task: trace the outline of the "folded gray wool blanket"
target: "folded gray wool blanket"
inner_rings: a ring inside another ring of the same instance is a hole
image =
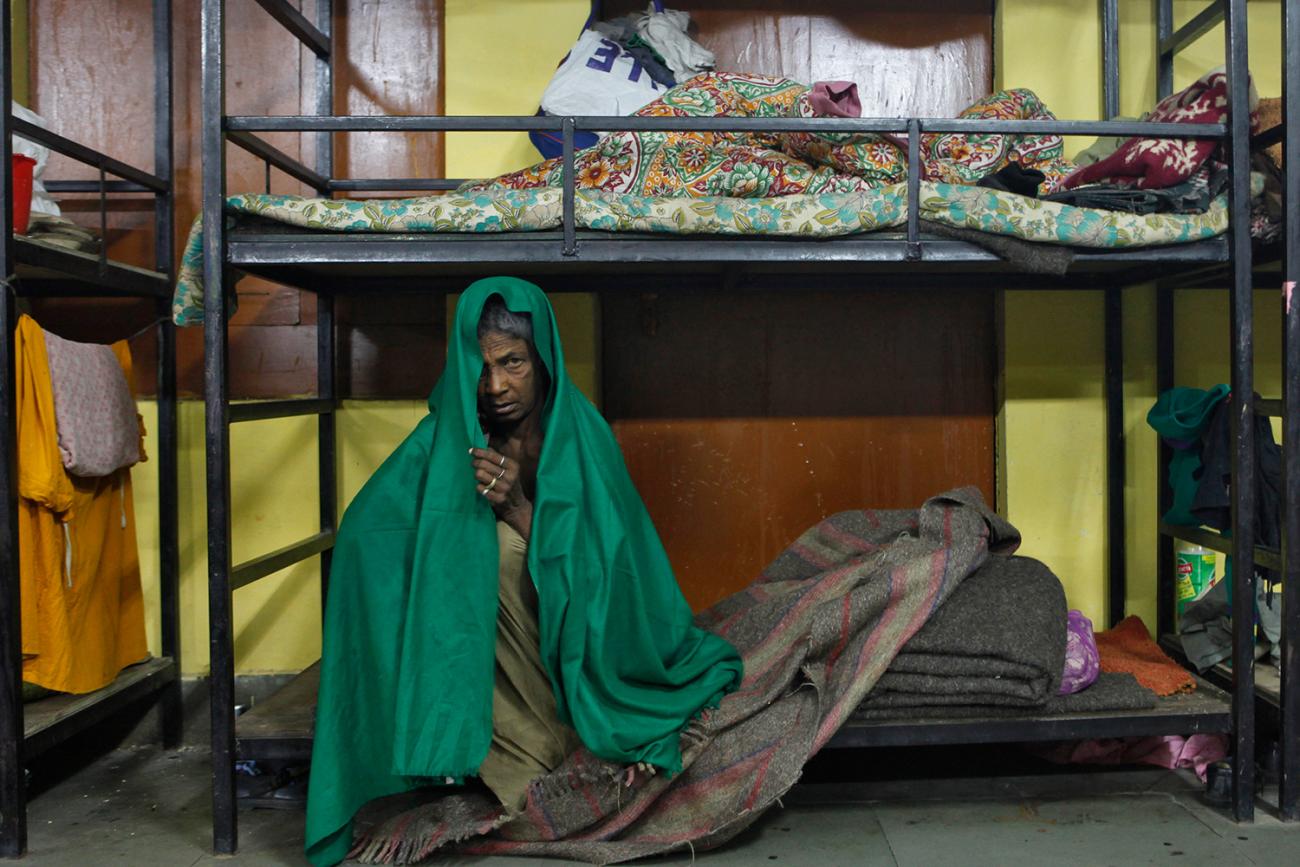
[[[958,705],[919,707],[879,707],[868,704],[858,709],[852,719],[862,721],[878,721],[895,718],[913,721],[932,719],[1038,718],[1050,716],[1154,709],[1160,698],[1151,690],[1139,684],[1132,674],[1102,672],[1092,685],[1076,694],[1052,697],[1043,705],[1035,707],[1018,707],[990,705]]]
[[[980,705],[1039,708],[1056,695],[1062,678],[1067,641],[1067,608],[1064,591],[1058,578],[1042,562],[1026,557],[993,555],[950,594],[921,629],[905,644],[864,702],[863,708],[878,709]]]

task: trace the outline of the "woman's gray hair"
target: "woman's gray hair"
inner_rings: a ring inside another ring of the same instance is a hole
[[[517,313],[509,310],[500,295],[493,295],[485,302],[477,328],[477,335],[480,339],[489,333],[495,332],[521,339],[532,345],[533,341],[533,327],[530,313]]]

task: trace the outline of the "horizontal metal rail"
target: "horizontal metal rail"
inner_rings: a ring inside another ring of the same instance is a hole
[[[475,132],[562,131],[565,117],[549,116],[227,116],[225,123],[227,131],[295,131],[376,132],[390,131]],[[581,116],[573,118],[575,129],[589,131],[784,132],[907,134],[910,118],[774,118],[696,117],[689,118]],[[1131,136],[1187,138],[1217,138],[1226,134],[1226,125],[1131,121],[1003,120],[979,118],[917,118],[922,133],[1006,133]]]
[[[12,131],[17,136],[48,146],[53,151],[116,176],[136,183],[158,193],[168,193],[169,185],[166,180],[108,156],[100,152],[16,117],[11,117]]]
[[[1225,9],[1223,0],[1215,0],[1209,6],[1168,37],[1160,41],[1159,52],[1162,57],[1172,55],[1182,50],[1210,31],[1214,27],[1223,22]]]
[[[1167,536],[1196,544],[1206,548],[1231,555],[1235,552],[1232,539],[1216,531],[1197,528],[1172,525],[1162,521],[1158,524],[1160,533]],[[1255,548],[1255,564],[1264,568],[1281,572],[1282,565],[1280,552],[1276,549],[1261,546],[1257,544]]]
[[[1284,414],[1283,401],[1280,399],[1258,399],[1253,402],[1253,408],[1256,415],[1264,417],[1271,417],[1281,418]]]
[[[258,4],[286,29],[319,57],[328,59],[331,53],[331,40],[325,35],[295,8],[284,0],[257,0]]]
[[[41,274],[25,275],[17,294],[43,295],[69,297],[146,297],[167,300],[173,296],[169,275],[24,238],[14,237],[15,258],[19,263],[46,270]]]
[[[447,191],[456,189],[465,183],[465,179],[391,178],[386,179],[330,179],[328,186],[330,191],[350,192],[355,191],[399,191],[412,190]]]
[[[329,179],[308,167],[264,140],[247,132],[230,132],[228,136],[229,141],[293,177],[323,192],[328,191]]]
[[[44,180],[43,183],[47,191],[53,193],[98,193],[102,191],[108,193],[146,193],[153,194],[154,191],[140,184],[129,181],[106,181],[102,184],[95,180]]]
[[[284,418],[307,415],[317,415],[331,413],[336,409],[334,400],[320,398],[277,400],[229,404],[229,421],[232,423]]]
[[[303,540],[235,566],[231,571],[230,582],[232,590],[246,586],[258,580],[333,547],[336,534],[332,531],[323,531]]]
[[[1279,124],[1263,131],[1252,138],[1251,142],[1252,150],[1261,150],[1281,142],[1283,138],[1284,126]]]

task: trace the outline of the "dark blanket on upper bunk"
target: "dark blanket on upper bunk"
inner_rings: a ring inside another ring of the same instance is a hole
[[[1155,707],[1160,698],[1153,691],[1141,685],[1131,674],[1102,672],[1091,686],[1075,694],[1051,697],[1044,705],[1036,707],[1016,707],[1004,705],[973,704],[963,705],[904,707],[877,706],[867,701],[853,717],[865,721],[881,721],[895,718],[912,720],[931,719],[1030,718],[1075,714],[1145,710]]]
[[[992,556],[959,586],[894,659],[863,705],[870,710],[936,706],[988,705],[1018,707],[1041,707],[1059,690],[1067,647],[1067,604],[1060,580],[1043,563],[1028,557]]]
[[[511,818],[482,798],[426,792],[429,803],[403,812],[392,804],[373,805],[383,822],[362,833],[355,853],[370,863],[413,863],[458,840],[460,852],[573,858],[596,863],[614,863],[685,848],[707,848],[724,843],[751,824],[796,782],[805,764],[850,717],[898,651],[954,590],[993,553],[1009,554],[1019,542],[1017,531],[988,509],[975,489],[962,489],[929,500],[918,510],[845,512],[826,519],[795,540],[749,587],[696,616],[696,625],[726,638],[743,655],[745,676],[740,688],[690,724],[682,735],[683,771],[671,777],[636,774],[628,787],[628,770],[580,749],[553,772],[531,783],[523,812]],[[357,821],[360,827],[376,814],[369,809]]]
[[[983,248],[1003,259],[1019,272],[1060,276],[1067,273],[1075,257],[1073,248],[1025,240],[1009,235],[993,234],[975,229],[959,227],[928,220],[920,220],[921,230],[943,238],[971,243]]]

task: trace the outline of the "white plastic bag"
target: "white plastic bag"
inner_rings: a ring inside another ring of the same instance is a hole
[[[617,43],[592,30],[584,30],[567,57],[555,73],[542,96],[541,109],[549,115],[568,116],[627,116],[660,96],[665,89],[655,82],[640,64]]]
[[[33,183],[31,213],[60,216],[59,206],[49,195],[42,182],[43,175],[49,155],[48,147],[15,134],[12,138],[12,153],[25,155],[37,161],[33,171],[34,178]],[[14,101],[11,105],[12,115],[42,128],[48,128],[45,120],[40,116]]]
[[[637,18],[636,27],[638,34],[657,52],[663,57],[666,65],[670,68],[678,82],[682,82],[704,71],[715,68],[715,55],[687,36],[690,20],[689,13],[663,9],[661,4],[651,4],[647,7],[646,13]]]

